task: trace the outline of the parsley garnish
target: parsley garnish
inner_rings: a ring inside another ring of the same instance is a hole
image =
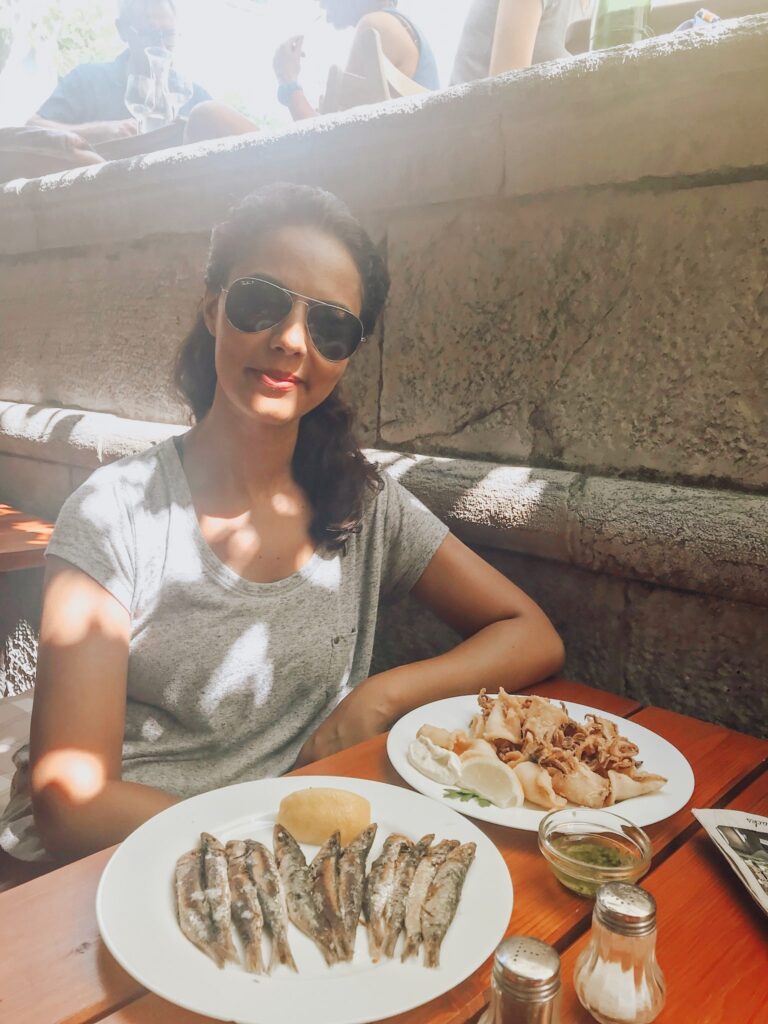
[[[491,801],[482,797],[475,792],[459,788],[444,789],[444,797],[452,799],[457,799],[463,802],[467,802],[474,799],[481,807],[487,807],[491,806]]]

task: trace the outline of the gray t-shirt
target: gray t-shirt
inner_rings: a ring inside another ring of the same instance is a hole
[[[475,81],[489,76],[493,41],[499,5],[499,0],[473,0],[459,43],[450,81],[452,85]],[[573,16],[574,0],[542,0],[542,13],[532,56],[532,65],[572,56],[565,48],[566,33]]]
[[[299,571],[277,583],[249,583],[220,561],[201,535],[184,471],[172,438],[155,447],[97,470],[63,505],[47,551],[77,566],[97,581],[131,613],[122,779],[158,787],[181,797],[248,780],[280,775],[292,766],[303,743],[346,694],[369,673],[379,601],[397,599],[412,589],[445,537],[448,529],[400,484],[383,473],[384,489],[369,498],[360,532],[349,540],[346,554],[319,549]],[[28,748],[16,754],[17,775],[11,801],[0,820],[0,847],[22,860],[46,858],[35,832],[27,786]]]

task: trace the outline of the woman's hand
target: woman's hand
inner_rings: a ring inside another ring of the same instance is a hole
[[[289,39],[279,46],[275,53],[273,60],[273,67],[278,80],[281,84],[285,84],[297,82],[301,72],[301,60],[304,55],[302,51],[303,36],[297,35]]]
[[[355,688],[335,709],[331,714],[303,745],[294,767],[297,768],[335,753],[386,731],[391,725],[394,717],[387,698],[386,688],[376,679],[369,679]]]

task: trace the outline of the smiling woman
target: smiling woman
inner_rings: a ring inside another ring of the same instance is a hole
[[[340,200],[316,188],[272,186],[244,200],[214,232],[200,313],[180,352],[176,377],[196,423],[185,435],[100,469],[64,504],[50,543],[30,748],[18,751],[14,796],[0,821],[0,846],[22,860],[80,856],[120,841],[150,817],[184,797],[239,782],[276,775],[385,731],[400,715],[435,699],[503,685],[510,691],[558,670],[563,646],[543,613],[530,599],[451,535],[440,521],[400,485],[365,459],[355,440],[351,412],[338,390],[349,360],[375,325],[387,294],[388,275],[371,240]],[[467,639],[439,657],[369,676],[378,605],[411,592]]]

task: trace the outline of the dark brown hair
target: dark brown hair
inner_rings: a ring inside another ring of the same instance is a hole
[[[213,231],[205,279],[206,285],[213,292],[224,288],[233,265],[245,258],[260,237],[285,226],[315,227],[337,238],[351,254],[361,277],[362,305],[360,317],[367,337],[372,333],[388,293],[389,279],[383,260],[366,232],[341,200],[322,189],[304,186],[281,184],[264,187],[243,199]],[[338,385],[324,401],[301,419],[292,468],[294,478],[310,499],[314,513],[309,531],[314,540],[332,550],[344,550],[349,536],[360,528],[367,493],[377,491],[382,484],[376,468],[365,459],[354,436],[352,408],[342,399]],[[178,354],[174,381],[183,399],[190,406],[194,422],[200,422],[211,408],[216,388],[215,339],[208,330],[201,310]]]

